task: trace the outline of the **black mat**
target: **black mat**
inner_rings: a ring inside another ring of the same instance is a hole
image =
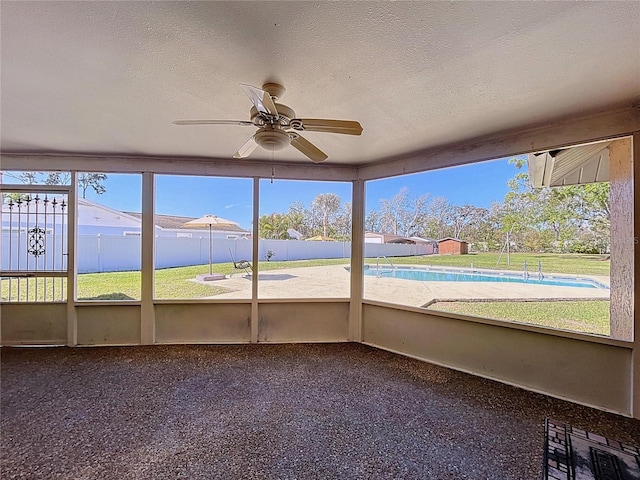
[[[547,418],[545,425],[545,447],[543,469],[543,480],[640,480],[640,449],[634,446],[609,439],[597,434],[573,427]]]

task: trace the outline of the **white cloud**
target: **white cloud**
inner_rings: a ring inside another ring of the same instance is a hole
[[[231,204],[227,205],[224,206],[225,209],[229,209],[237,207],[251,207],[251,205],[250,204],[236,203],[235,204]]]

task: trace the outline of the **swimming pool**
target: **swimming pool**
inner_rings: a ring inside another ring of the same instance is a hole
[[[527,278],[521,273],[499,273],[487,271],[420,268],[420,267],[378,267],[365,265],[365,275],[418,281],[447,282],[495,282],[518,283],[588,288],[610,289],[606,285],[590,278],[566,277],[555,275],[549,275],[539,278],[537,273],[530,274]]]

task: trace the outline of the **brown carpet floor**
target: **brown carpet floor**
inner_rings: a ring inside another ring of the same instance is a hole
[[[640,437],[640,422],[590,409],[357,344],[303,345],[175,346],[103,348],[3,348],[1,352],[1,478],[86,479],[451,479],[539,479],[541,474],[545,416],[636,445]]]

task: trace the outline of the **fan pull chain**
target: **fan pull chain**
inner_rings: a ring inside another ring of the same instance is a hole
[[[273,184],[275,176],[275,167],[274,162],[275,148],[273,144],[272,145],[272,165],[271,174],[270,183]]]

